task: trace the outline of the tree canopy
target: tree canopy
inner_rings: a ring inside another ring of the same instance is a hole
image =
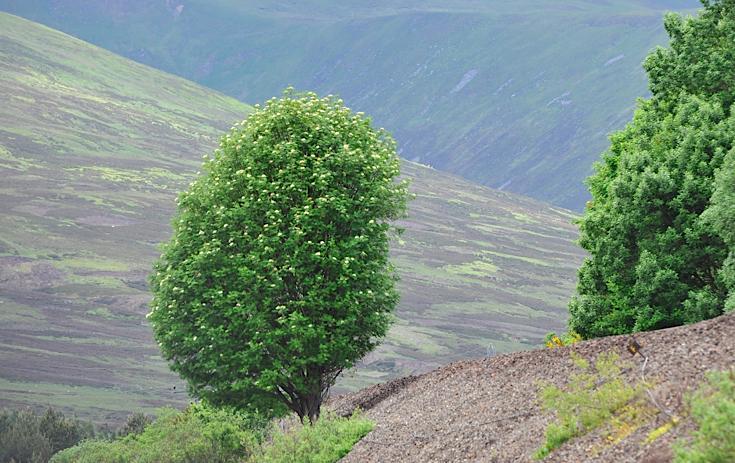
[[[580,222],[581,244],[591,254],[580,269],[577,293],[570,305],[570,328],[586,337],[592,337],[668,327],[714,317],[733,307],[735,237],[733,233],[735,214],[733,210],[735,118],[731,109],[735,99],[735,0],[703,1],[704,8],[697,17],[665,16],[665,27],[671,39],[670,47],[655,49],[643,64],[650,78],[651,99],[641,101],[632,122],[611,137],[611,146],[588,181],[592,197]]]
[[[346,108],[340,99],[288,92],[280,99],[271,99],[223,138],[219,148],[204,164],[204,173],[178,198],[178,211],[173,223],[174,235],[156,264],[151,280],[154,297],[150,319],[163,353],[175,371],[187,380],[192,393],[213,403],[263,411],[276,409],[274,403],[284,404],[303,419],[318,419],[320,404],[339,373],[372,350],[388,329],[398,297],[393,270],[388,260],[390,232],[394,229],[389,222],[405,214],[408,183],[396,181],[400,170],[393,139],[382,129],[374,130],[369,119]]]

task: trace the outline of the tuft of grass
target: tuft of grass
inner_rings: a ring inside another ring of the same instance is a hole
[[[572,352],[572,359],[580,371],[571,377],[568,385],[563,389],[551,384],[541,387],[542,408],[556,414],[556,421],[549,424],[546,430],[546,439],[544,445],[532,456],[539,460],[544,458],[567,441],[596,429],[623,411],[635,399],[641,395],[641,388],[628,383],[621,375],[622,367],[618,364],[619,356],[614,353],[602,353],[596,360],[593,369],[585,359]]]
[[[680,421],[679,417],[674,417],[667,421],[662,425],[652,430],[647,436],[644,442],[648,445],[652,443],[673,429]]]
[[[689,400],[692,417],[698,426],[690,443],[678,442],[675,446],[675,463],[726,463],[735,461],[735,368],[725,371],[708,373],[706,380]]]
[[[130,270],[130,265],[124,262],[106,259],[99,257],[75,257],[73,258],[67,258],[56,263],[56,266],[62,270],[77,270],[81,269],[86,270],[112,272],[125,272]]]

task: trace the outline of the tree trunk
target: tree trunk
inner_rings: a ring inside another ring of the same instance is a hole
[[[314,401],[311,403],[309,405],[307,412],[309,420],[312,425],[316,423],[320,416],[321,401],[321,394],[317,394]]]
[[[306,424],[308,418],[308,423],[312,425],[319,419],[322,400],[322,393],[314,393],[303,397],[299,402],[298,410],[296,410],[302,424]]]
[[[313,370],[306,373],[305,375],[307,379],[314,378],[318,380],[311,382],[311,391],[302,394],[292,383],[288,382],[279,386],[275,393],[277,398],[287,405],[292,411],[298,415],[302,425],[308,423],[314,425],[320,416],[320,409],[322,404],[328,395],[329,390],[342,370],[341,368],[330,370],[327,374],[322,370]]]

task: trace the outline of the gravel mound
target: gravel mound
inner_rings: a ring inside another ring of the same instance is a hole
[[[407,377],[333,399],[329,405],[340,414],[348,416],[357,406],[376,422],[376,428],[356,445],[343,462],[527,462],[544,441],[545,428],[555,417],[541,410],[537,395],[541,381],[562,385],[577,371],[571,360],[571,350],[592,361],[602,352],[616,352],[631,366],[623,371],[632,383],[640,380],[642,373],[650,385],[648,402],[658,411],[646,423],[617,443],[607,439],[611,429],[603,427],[566,443],[547,457],[546,461],[583,462],[668,462],[672,457],[670,446],[674,440],[689,435],[694,425],[687,416],[685,393],[696,388],[708,370],[735,367],[735,314],[728,314],[715,319],[692,325],[627,336],[617,336],[583,342],[570,347],[519,352],[478,360],[456,362],[423,375]],[[681,417],[681,422],[651,444],[644,443],[649,433],[670,420],[670,415]],[[631,355],[627,348],[633,339],[641,346],[640,355]]]

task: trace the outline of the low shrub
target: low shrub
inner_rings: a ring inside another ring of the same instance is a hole
[[[165,408],[155,421],[145,426],[141,433],[131,433],[113,440],[89,440],[56,454],[52,459],[51,463],[197,463],[243,463],[331,463],[337,461],[348,453],[354,444],[372,429],[373,423],[357,415],[350,418],[339,418],[327,413],[313,425],[297,425],[286,431],[282,431],[262,417],[250,415],[193,404],[183,412]]]
[[[374,428],[374,423],[355,413],[351,418],[342,418],[327,414],[321,418],[313,425],[298,425],[287,432],[274,432],[269,442],[263,445],[251,458],[248,463],[333,463],[347,455],[355,444]]]
[[[709,373],[706,380],[694,395],[690,397],[691,414],[699,428],[694,432],[690,442],[680,442],[675,445],[675,463],[729,463],[735,461],[735,368],[727,371]]]
[[[254,430],[255,418],[234,412],[206,407],[202,405],[193,405],[182,412],[171,409],[162,409],[158,418],[139,433],[132,433],[112,441],[98,440],[91,440],[56,454],[52,459],[51,463],[125,463],[134,461],[138,463],[170,463],[193,462],[230,463],[239,462],[248,457],[259,444],[259,432]]]
[[[41,414],[37,414],[29,409],[17,411],[0,411],[0,462],[31,463],[47,463],[53,454],[61,450],[75,445],[84,439],[95,436],[93,424],[73,418],[66,417],[59,411],[50,408]]]
[[[120,430],[118,434],[120,437],[132,434],[140,434],[144,431],[147,426],[153,422],[153,418],[152,417],[141,412],[135,412],[128,416],[126,422]]]
[[[583,340],[581,335],[573,331],[568,331],[570,332],[565,333],[560,336],[553,332],[548,333],[545,337],[545,346],[552,349],[572,345]]]
[[[613,353],[604,353],[598,356],[593,370],[586,360],[573,353],[571,358],[581,371],[571,376],[569,384],[563,389],[551,384],[541,387],[541,399],[543,408],[556,414],[556,422],[547,425],[544,445],[534,454],[534,458],[542,459],[571,438],[582,435],[598,427],[609,420],[618,412],[624,409],[626,405],[641,395],[641,388],[628,383],[621,374],[621,368],[618,364],[619,357]]]

